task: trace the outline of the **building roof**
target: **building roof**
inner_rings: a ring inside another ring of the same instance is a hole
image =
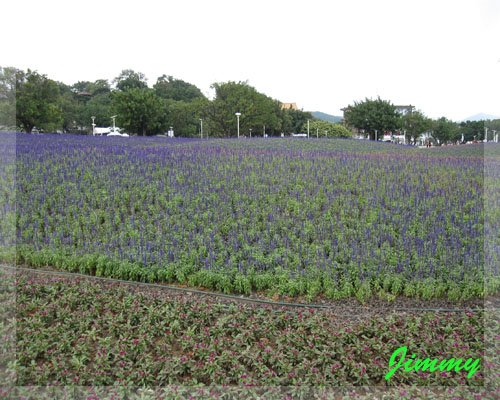
[[[296,103],[281,103],[281,108],[284,109],[298,110]]]

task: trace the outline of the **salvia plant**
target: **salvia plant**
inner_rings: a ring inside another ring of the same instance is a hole
[[[315,299],[322,296],[332,299],[352,297],[364,302],[376,295],[388,300],[397,296],[464,300],[498,292],[500,255],[500,148],[493,144],[427,150],[366,141],[321,139],[317,140],[258,139],[250,140],[197,140],[154,138],[110,138],[102,137],[17,134],[16,161],[3,169],[16,168],[15,182],[4,171],[0,175],[3,184],[1,216],[12,223],[2,230],[4,260],[16,258],[18,263],[138,281],[175,283],[227,293],[249,294],[255,291],[275,295]],[[18,246],[13,254],[8,238]],[[15,186],[15,196],[9,195]]]

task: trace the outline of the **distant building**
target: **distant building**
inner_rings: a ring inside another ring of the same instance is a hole
[[[287,109],[294,110],[298,110],[297,104],[295,103],[281,103],[281,109]]]
[[[410,114],[415,110],[415,106],[409,105],[395,105],[396,111],[403,115]]]
[[[428,145],[430,143],[435,142],[435,140],[432,135],[432,132],[428,131],[427,131],[418,136],[416,140],[416,144],[421,147]]]

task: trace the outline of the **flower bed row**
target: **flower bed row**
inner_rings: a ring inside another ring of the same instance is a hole
[[[0,208],[3,217],[16,222],[17,260],[30,265],[58,265],[67,270],[83,267],[96,274],[133,279],[175,282],[227,292],[246,293],[271,289],[288,296],[347,298],[355,296],[362,301],[374,295],[385,297],[404,295],[424,298],[447,297],[452,300],[461,300],[497,292],[500,286],[498,263],[500,259],[496,233],[500,206],[495,197],[500,187],[499,168],[491,168],[492,173],[485,176],[483,146],[468,146],[424,152],[418,149],[352,140],[251,140],[169,141],[141,138],[122,141],[102,138],[53,135],[17,135],[16,208]],[[500,165],[494,153],[490,158],[493,167]],[[79,257],[87,257],[84,263],[78,263]],[[10,198],[7,192],[2,192],[7,202]]]
[[[17,274],[17,384],[21,386],[36,385],[128,385],[137,386],[192,385],[318,386],[323,387],[353,385],[391,386],[404,384],[419,385],[483,385],[485,377],[484,354],[484,326],[482,313],[454,313],[390,314],[355,323],[346,315],[337,315],[328,311],[274,309],[247,305],[224,304],[189,296],[172,295],[162,290],[68,278],[24,274]],[[407,372],[402,369],[386,380],[391,354],[402,345],[421,358],[481,358],[481,369],[468,379],[465,372]]]

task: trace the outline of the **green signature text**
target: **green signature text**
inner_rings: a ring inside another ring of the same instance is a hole
[[[415,372],[428,370],[432,372],[439,370],[443,372],[446,371],[453,371],[458,372],[462,370],[468,371],[467,378],[471,378],[480,368],[480,360],[468,358],[464,363],[462,358],[455,359],[455,358],[441,360],[426,358],[422,360],[420,359],[415,359],[416,355],[412,354],[407,360],[407,346],[403,346],[394,351],[389,361],[389,367],[392,368],[385,376],[386,381],[390,379],[396,371],[402,367],[408,372],[415,371]]]

